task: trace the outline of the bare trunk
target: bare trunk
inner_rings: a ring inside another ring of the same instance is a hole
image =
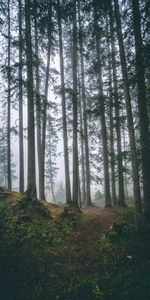
[[[24,192],[24,154],[23,135],[23,99],[22,82],[22,54],[23,50],[22,31],[22,5],[21,0],[19,0],[19,190],[20,192]]]
[[[131,158],[132,168],[133,184],[134,196],[135,206],[136,218],[137,226],[140,221],[142,217],[142,213],[141,198],[139,181],[138,166],[137,158],[136,153],[136,148],[134,130],[132,112],[131,105],[131,101],[129,89],[129,84],[128,80],[127,67],[124,48],[122,33],[121,21],[120,16],[118,0],[114,0],[115,8],[115,12],[117,28],[117,32],[119,45],[122,74],[123,78],[124,92],[126,106],[127,116],[127,122],[129,135],[130,145]]]
[[[7,4],[8,6],[8,12],[7,10],[8,16],[8,59],[8,69],[7,73],[8,87],[7,106],[7,171],[8,189],[11,190],[12,188],[11,171],[11,144],[10,140],[11,120],[10,122],[11,116],[11,95],[10,91],[11,79],[11,75],[10,58],[10,0],[8,0]]]
[[[25,12],[26,32],[26,45],[27,75],[27,88],[28,108],[28,182],[27,191],[28,195],[32,200],[36,200],[36,189],[35,168],[35,143],[34,112],[34,104],[33,83],[33,59],[32,50],[31,33],[30,12],[30,0],[25,0]]]
[[[117,205],[116,189],[115,172],[115,159],[114,142],[114,130],[113,113],[113,102],[112,89],[111,72],[111,68],[109,71],[109,88],[110,106],[110,113],[109,111],[110,117],[110,146],[111,164],[111,181],[112,199],[112,203],[113,205]],[[109,61],[109,66],[111,65]],[[110,58],[110,54],[109,52],[109,56]],[[109,45],[108,46],[109,48]]]
[[[46,135],[46,131],[47,115],[47,111],[48,93],[49,76],[50,70],[50,62],[51,44],[51,15],[52,5],[52,1],[50,1],[49,8],[49,14],[48,33],[48,43],[47,62],[46,75],[45,90],[43,108],[43,114],[42,118],[43,118],[42,129],[42,133],[41,152],[41,184],[40,199],[45,200],[45,151]]]
[[[119,195],[118,204],[121,206],[126,206],[125,200],[124,185],[123,170],[122,153],[121,134],[120,115],[119,103],[118,88],[117,76],[116,57],[115,49],[114,36],[114,32],[112,16],[112,9],[111,7],[110,15],[110,19],[111,37],[111,42],[112,60],[113,80],[114,89],[115,107],[116,128],[117,137],[117,141],[118,167],[118,178],[119,186],[118,184],[119,191]]]
[[[85,177],[85,158],[84,141],[84,135],[83,128],[82,111],[82,104],[80,99],[79,115],[80,113],[80,135],[81,151],[81,159],[80,157],[81,163],[81,172],[82,184],[81,197],[81,201],[83,204],[86,203],[86,194]],[[79,94],[80,96],[80,92],[79,90]],[[80,183],[80,180],[79,181]]]
[[[39,69],[39,53],[38,36],[36,14],[36,4],[35,2],[34,15],[34,20],[35,38],[35,51],[36,69],[36,114],[37,132],[37,146],[38,164],[38,170],[39,188],[39,197],[41,200],[41,189],[42,191],[41,182],[42,182],[41,177],[42,179],[41,170],[41,105],[40,92],[40,88]]]
[[[141,25],[139,5],[139,1],[137,0],[132,0],[133,16],[133,23],[135,40],[136,60],[136,73],[137,77],[138,97],[139,116],[140,120],[140,127],[141,149],[142,165],[143,183],[144,205],[144,215],[145,219],[150,221],[150,143],[149,139],[148,118],[148,114],[146,94],[145,79],[144,71],[143,49],[141,31]]]
[[[73,3],[73,40],[72,59],[73,79],[73,201],[74,205],[78,206],[78,150],[77,131],[77,86],[77,33],[76,14],[76,0],[74,0]]]
[[[66,110],[66,104],[65,89],[64,70],[64,66],[63,49],[62,34],[61,15],[61,10],[59,0],[57,0],[58,7],[57,16],[58,14],[58,19],[59,37],[59,46],[60,64],[61,82],[61,89],[62,105],[63,133],[64,152],[64,156],[65,172],[65,182],[66,198],[66,202],[69,203],[71,202],[71,194],[70,179],[69,164],[68,145],[67,125]]]
[[[86,203],[89,205],[91,205],[91,191],[90,168],[89,155],[89,151],[88,132],[87,118],[86,105],[85,84],[84,64],[83,49],[83,45],[82,32],[81,25],[80,6],[80,1],[78,0],[79,19],[80,41],[79,39],[80,45],[80,50],[81,68],[81,78],[82,98],[83,114],[84,132],[85,151],[85,156],[86,174]]]
[[[100,39],[98,29],[98,24],[97,13],[94,5],[94,16],[95,28],[96,48],[97,61],[98,67],[97,78],[99,93],[100,114],[101,128],[102,142],[103,154],[104,174],[104,185],[105,203],[105,207],[111,207],[111,203],[110,186],[109,174],[108,155],[108,148],[107,133],[106,126],[105,113],[104,100],[103,87],[102,72],[101,68],[100,51]]]

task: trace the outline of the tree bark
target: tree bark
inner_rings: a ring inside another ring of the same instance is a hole
[[[31,30],[30,9],[30,0],[25,0],[25,14],[26,34],[26,54],[27,74],[27,88],[28,108],[28,180],[27,193],[30,199],[32,200],[36,200],[36,188],[35,167],[35,134],[34,113],[34,103],[33,82],[33,58],[32,51]]]
[[[121,20],[120,16],[118,0],[114,0],[115,9],[115,13],[117,29],[118,40],[119,44],[120,56],[122,72],[123,79],[124,93],[126,106],[127,116],[127,123],[129,135],[130,145],[131,158],[132,168],[133,184],[134,196],[135,206],[136,220],[137,226],[141,221],[142,217],[142,213],[141,198],[139,180],[138,165],[136,153],[136,149],[135,138],[133,121],[131,103],[128,78],[127,69],[124,46],[123,42],[122,31]]]
[[[144,72],[145,74],[144,65],[143,54],[143,50],[141,30],[141,22],[139,5],[139,1],[137,0],[132,0],[133,20],[134,35],[135,39],[136,62],[136,74],[137,78],[138,98],[139,117],[140,121],[140,129],[141,151],[142,167],[143,183],[144,205],[144,216],[146,220],[150,222],[150,142],[149,138],[148,117],[147,100],[146,96],[145,77]]]
[[[22,56],[23,50],[22,31],[22,4],[21,0],[18,1],[19,7],[19,190],[20,192],[24,192],[24,151],[23,134],[23,99],[22,80]]]
[[[58,20],[59,40],[59,46],[60,64],[61,84],[62,109],[62,113],[63,131],[63,139],[64,151],[64,155],[65,175],[65,183],[66,197],[66,201],[68,204],[71,203],[71,191],[70,180],[69,163],[68,144],[67,124],[66,109],[66,104],[65,89],[64,70],[64,65],[63,48],[62,33],[61,14],[60,2],[61,1],[57,0],[57,14]]]
[[[83,115],[84,133],[85,151],[85,156],[86,174],[86,203],[89,205],[91,205],[91,187],[90,170],[89,151],[88,133],[87,116],[87,111],[86,113],[87,108],[85,90],[85,77],[84,66],[83,47],[82,28],[80,12],[80,1],[78,0],[79,21],[79,25],[80,37],[79,41],[80,45],[80,52],[81,70],[81,81],[82,97]]]
[[[73,81],[73,204],[76,206],[78,206],[78,149],[77,130],[77,119],[78,121],[77,112],[77,106],[78,108],[77,101],[78,103],[77,98],[77,31],[76,12],[76,0],[75,0],[72,2],[73,6],[73,42],[72,57],[72,61]]]
[[[34,27],[35,33],[34,31],[35,37],[35,51],[36,71],[35,69],[36,75],[36,88],[35,86],[36,92],[36,116],[37,132],[36,130],[37,136],[37,148],[38,166],[38,177],[39,193],[39,197],[41,201],[41,193],[42,189],[41,182],[42,184],[41,176],[42,178],[41,171],[41,105],[40,92],[40,88],[39,69],[39,50],[38,37],[37,20],[36,5],[36,1],[34,1]]]
[[[42,128],[42,133],[41,152],[41,174],[40,178],[41,180],[41,184],[40,199],[42,200],[46,200],[45,197],[45,151],[46,135],[46,131],[47,115],[47,111],[48,93],[49,78],[50,68],[50,63],[51,45],[51,19],[52,5],[52,1],[50,1],[49,5],[49,9],[48,16],[49,14],[48,31],[48,47],[47,58],[46,77],[45,88],[44,99],[43,108],[43,112],[42,119],[43,117]]]
[[[112,199],[112,203],[114,206],[117,205],[116,187],[115,174],[115,159],[114,142],[114,129],[113,112],[113,104],[114,106],[113,99],[112,81],[111,70],[111,61],[110,57],[111,51],[110,53],[110,48],[109,41],[107,46],[108,48],[108,60],[110,69],[109,70],[109,94],[110,102],[109,100],[110,108],[109,114],[110,116],[110,147],[111,163],[110,161],[111,167],[111,183]]]
[[[11,86],[11,75],[10,58],[10,0],[8,0],[7,4],[8,6],[7,10],[8,18],[8,58],[7,56],[8,61],[7,76],[8,83],[8,88],[7,105],[7,174],[8,188],[11,192],[12,187],[11,170],[11,144],[10,140],[11,122],[11,90],[10,92]]]
[[[119,103],[118,88],[117,76],[116,57],[115,47],[114,36],[114,29],[112,15],[112,8],[111,6],[110,13],[110,19],[111,39],[111,48],[112,60],[113,80],[114,89],[115,109],[116,126],[117,140],[117,149],[118,173],[118,183],[119,195],[118,204],[123,207],[126,206],[125,200],[124,183],[123,170],[122,151],[121,134],[120,115]]]
[[[94,21],[96,45],[97,65],[98,65],[97,78],[99,93],[100,114],[101,128],[102,142],[103,154],[104,174],[104,185],[105,203],[105,207],[111,207],[111,203],[110,186],[109,172],[108,159],[108,148],[107,133],[106,126],[105,113],[104,100],[103,87],[102,72],[101,68],[100,51],[100,40],[98,28],[98,18],[95,4],[94,6]]]

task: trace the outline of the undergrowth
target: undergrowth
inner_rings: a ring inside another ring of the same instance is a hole
[[[117,223],[113,223],[107,232],[99,235],[99,240],[94,244],[92,235],[88,238],[90,239],[89,245],[85,245],[81,240],[76,239],[80,243],[77,248],[73,239],[82,233],[82,227],[89,226],[89,220],[83,216],[79,217],[74,213],[70,212],[67,208],[55,218],[40,205],[35,205],[28,203],[23,198],[23,202],[19,201],[11,206],[4,202],[0,202],[0,267],[0,299],[9,300],[81,300],[128,300],[132,299],[141,300],[150,300],[150,257],[149,252],[150,248],[149,227],[144,228],[141,236],[137,231],[133,224],[125,222]],[[121,212],[130,220],[131,216],[131,209],[128,214],[127,210]]]

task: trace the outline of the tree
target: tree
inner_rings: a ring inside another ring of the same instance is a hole
[[[73,104],[73,201],[74,205],[78,206],[78,148],[77,131],[78,117],[77,110],[78,104],[77,106],[78,101],[77,96],[77,30],[76,11],[76,0],[75,0],[72,2],[73,8],[73,36],[72,55],[72,62],[73,82],[73,100],[72,98]]]
[[[62,20],[61,11],[60,2],[61,1],[57,0],[57,15],[58,21],[59,41],[59,50],[60,62],[60,66],[61,86],[61,90],[62,108],[62,112],[63,132],[63,138],[64,150],[64,154],[65,174],[65,183],[66,197],[66,201],[68,204],[71,203],[71,194],[70,179],[69,164],[68,145],[68,137],[67,128],[66,109],[66,104],[65,89],[64,70],[64,64],[63,49],[62,30]]]
[[[10,190],[12,189],[11,172],[11,138],[10,134],[11,130],[11,93],[11,74],[10,57],[10,38],[11,40],[10,33],[10,0],[8,0],[7,3],[8,24],[8,54],[7,61],[8,59],[7,74],[8,85],[7,92],[8,90],[7,101],[7,171],[8,189]]]
[[[118,89],[117,72],[116,61],[115,40],[114,34],[113,17],[112,10],[112,6],[111,4],[110,11],[110,21],[111,45],[111,51],[112,63],[113,81],[114,91],[115,111],[116,124],[117,144],[117,151],[118,171],[118,183],[119,195],[118,204],[121,206],[125,206],[125,200],[124,185],[123,170],[122,153],[121,134],[120,117],[120,113]]]
[[[35,134],[34,113],[34,102],[33,81],[33,56],[32,51],[31,30],[31,21],[30,17],[31,13],[30,12],[31,4],[30,0],[25,0],[25,19],[26,29],[25,27],[26,35],[26,55],[27,75],[27,88],[28,108],[28,180],[27,193],[29,197],[33,200],[36,200],[36,187],[35,168]]]
[[[143,47],[142,42],[141,25],[141,21],[139,5],[139,1],[137,0],[132,0],[133,20],[134,35],[135,39],[136,62],[137,90],[138,88],[138,105],[139,109],[140,127],[141,152],[142,165],[143,181],[144,204],[144,213],[145,219],[150,221],[150,142],[149,138],[148,117],[147,100],[146,95],[145,78],[144,71],[145,73],[144,66]]]
[[[96,48],[97,68],[97,81],[99,93],[99,102],[100,112],[101,128],[102,142],[103,150],[103,154],[104,174],[104,182],[105,206],[107,207],[111,207],[111,203],[110,186],[109,174],[108,157],[108,153],[107,134],[106,124],[105,115],[105,110],[104,99],[103,86],[102,71],[101,67],[100,48],[100,37],[98,27],[98,17],[96,3],[95,1],[93,2],[94,8],[94,26],[95,34]]]
[[[132,166],[133,186],[134,194],[135,208],[136,216],[136,220],[137,226],[141,221],[142,217],[142,213],[141,198],[139,181],[138,166],[137,158],[136,153],[136,148],[134,130],[133,119],[132,114],[131,101],[129,87],[128,76],[127,71],[127,67],[125,53],[123,39],[122,34],[122,30],[120,14],[118,0],[114,0],[115,13],[117,29],[117,33],[119,45],[120,55],[121,64],[123,80],[124,92],[125,101],[126,105],[127,117],[128,130],[129,134],[130,144],[131,160]]]
[[[22,4],[21,0],[18,0],[18,5],[19,13],[18,11],[19,19],[19,190],[20,192],[24,192],[24,154],[23,135],[23,100],[22,79],[22,62],[23,48],[22,29]]]
[[[90,171],[89,152],[89,146],[88,135],[87,116],[87,107],[85,89],[85,78],[84,65],[83,46],[83,38],[82,27],[80,9],[80,1],[78,0],[78,5],[79,23],[79,43],[80,55],[81,73],[81,83],[82,97],[83,115],[84,134],[85,150],[85,158],[86,176],[86,201],[88,205],[91,205],[91,186],[90,181],[91,183],[90,175]]]
[[[48,43],[47,48],[48,46],[47,53],[47,64],[46,69],[45,84],[44,99],[43,106],[42,123],[41,134],[42,132],[41,149],[41,164],[40,168],[41,174],[39,175],[40,177],[41,182],[40,187],[40,199],[45,200],[45,150],[46,132],[47,113],[48,95],[49,82],[50,70],[50,64],[51,46],[51,36],[52,32],[51,29],[52,21],[51,23],[52,13],[52,0],[50,0],[48,3],[48,16],[47,31]]]

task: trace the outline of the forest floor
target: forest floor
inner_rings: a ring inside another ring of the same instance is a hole
[[[120,208],[106,209],[93,206],[84,209],[80,212],[71,206],[50,204],[46,202],[39,202],[31,203],[24,195],[17,193],[10,193],[6,190],[0,190],[0,238],[1,242],[0,255],[0,299],[5,300],[71,300],[113,300],[128,300],[132,299],[141,300],[150,300],[150,235],[149,227],[144,228],[142,234],[137,231],[134,225],[134,217],[133,208],[122,209]]]

